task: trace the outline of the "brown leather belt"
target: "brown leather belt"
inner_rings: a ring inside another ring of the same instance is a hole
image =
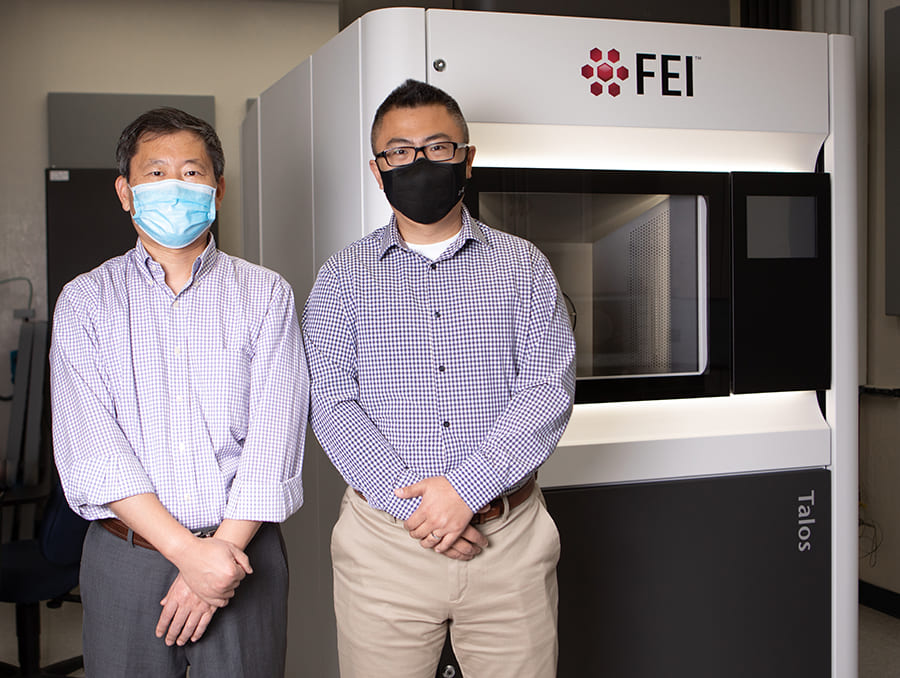
[[[507,509],[510,511],[517,507],[530,497],[535,487],[535,477],[532,475],[522,487],[507,495],[502,496],[495,499],[485,506],[482,510],[475,514],[470,522],[474,525],[479,525],[502,516]],[[365,501],[365,496],[359,491],[354,489],[357,495]]]
[[[479,525],[502,516],[507,506],[509,511],[511,511],[520,505],[531,496],[535,486],[535,479],[533,474],[522,487],[507,495],[496,498],[480,511],[473,516],[470,524]]]
[[[120,520],[116,518],[109,518],[99,520],[100,525],[114,535],[128,542],[130,529]],[[156,551],[156,547],[137,533],[133,532],[132,543],[137,546]]]
[[[126,541],[129,541],[129,532],[131,532],[127,525],[117,518],[99,519],[100,525],[114,535]],[[149,550],[157,550],[155,546],[136,532],[133,532],[131,539],[133,544]],[[192,535],[202,538],[210,537],[214,535],[217,528],[204,528],[199,530],[192,530]]]

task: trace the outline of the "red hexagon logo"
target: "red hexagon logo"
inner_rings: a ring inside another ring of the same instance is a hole
[[[590,62],[582,65],[580,71],[582,77],[590,81],[589,90],[595,96],[599,96],[606,92],[612,97],[617,97],[622,93],[621,83],[629,78],[629,69],[623,65],[615,66],[620,62],[621,54],[617,49],[609,49],[606,53],[606,59],[603,58],[604,51],[594,46],[589,52],[589,59],[598,65],[594,66]]]
[[[612,79],[614,74],[613,69],[611,65],[607,63],[603,63],[597,67],[597,77],[605,82],[607,82]]]

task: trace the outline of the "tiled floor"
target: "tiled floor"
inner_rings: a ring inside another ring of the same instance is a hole
[[[859,678],[900,678],[900,620],[865,607],[859,607]],[[64,604],[59,610],[42,609],[42,658],[47,664],[80,653],[80,607],[76,604]],[[16,654],[14,606],[0,603],[0,661],[14,662]],[[73,675],[84,676],[82,672]]]

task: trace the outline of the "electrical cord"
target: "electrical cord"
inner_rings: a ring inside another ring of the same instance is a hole
[[[17,276],[4,279],[0,279],[0,284],[4,284],[19,281],[27,282],[29,290],[27,308],[30,309],[32,308],[33,293],[33,287],[32,283],[29,278],[22,276]]]

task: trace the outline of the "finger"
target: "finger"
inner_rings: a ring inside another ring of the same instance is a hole
[[[234,546],[233,551],[235,559],[241,570],[240,579],[243,579],[246,574],[252,574],[253,570],[250,564],[249,557],[242,551]]]
[[[433,547],[436,552],[441,553],[445,552],[448,549],[455,544],[455,542],[459,539],[460,531],[455,532],[450,532],[442,536],[441,539],[436,542]]]
[[[419,540],[420,545],[424,548],[429,549],[434,549],[437,545],[441,543],[442,537],[438,536],[432,532],[428,534],[423,538]]]
[[[483,548],[487,547],[489,544],[487,537],[473,525],[468,525],[461,533],[460,537],[471,543]]]
[[[455,544],[440,554],[453,560],[468,561],[475,557],[471,555],[461,552]]]
[[[229,599],[234,595],[232,591],[228,598],[222,597],[206,597],[196,594],[202,601],[216,608],[221,608],[227,606]]]
[[[454,542],[447,550],[454,550],[463,555],[468,556],[468,560],[482,552],[481,547],[461,537]]]
[[[424,484],[420,481],[411,485],[394,489],[395,494],[398,498],[405,499],[422,496],[425,490]]]
[[[205,606],[202,610],[194,609],[189,615],[177,638],[177,645],[183,646],[191,639],[194,634],[202,616],[205,612]]]
[[[179,634],[185,623],[189,615],[189,612],[187,608],[183,606],[179,606],[179,608],[176,612],[174,617],[168,628],[165,639],[166,646],[171,646],[175,644]]]
[[[428,526],[423,522],[418,526],[409,530],[410,536],[415,539],[421,540],[431,538],[438,540],[440,539],[442,535],[434,529]]]
[[[204,634],[214,614],[214,610],[209,610],[201,616],[201,618],[191,638],[191,642],[197,642]]]
[[[167,596],[161,603],[163,606],[155,631],[156,638],[162,638],[169,626],[173,618],[178,607],[176,603]]]

